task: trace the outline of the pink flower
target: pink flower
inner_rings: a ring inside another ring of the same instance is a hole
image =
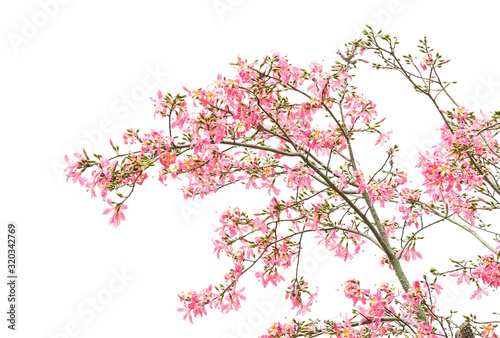
[[[432,283],[431,285],[433,286],[436,293],[436,294],[440,295],[442,290],[443,290],[443,287],[436,283]]]
[[[111,224],[115,226],[116,227],[120,225],[121,220],[125,220],[125,218],[124,214],[122,210],[126,210],[128,206],[124,205],[120,204],[122,203],[115,204],[109,199],[107,199],[107,202],[111,207],[103,211],[103,214],[107,214],[111,212],[113,213],[111,218],[109,220],[109,224]]]
[[[369,290],[362,289],[361,290],[359,281],[353,279],[345,282],[344,293],[344,295],[348,298],[353,300],[353,306],[357,306],[356,305],[359,300],[362,304],[366,304],[366,300],[367,294],[369,297]]]
[[[415,260],[418,258],[422,259],[422,255],[418,252],[416,251],[414,247],[407,247],[400,253],[401,257],[402,258],[408,262],[411,260],[409,259]]]
[[[474,278],[478,279],[480,278],[484,284],[488,286],[496,289],[496,288],[500,287],[500,264],[497,260],[493,254],[482,256],[482,261],[478,265],[478,267],[472,270],[471,274]]]
[[[292,309],[298,308],[296,315],[303,314],[312,310],[310,308],[314,300],[317,295],[317,291],[316,293],[310,293],[308,283],[302,280],[298,281],[294,278],[293,284],[288,287],[285,298],[290,300],[292,303]],[[306,304],[305,301],[302,297],[303,294],[308,294],[308,299]]]
[[[472,297],[471,295],[470,299],[477,298],[477,300],[480,300],[482,298],[482,294],[486,295],[486,296],[490,294],[485,290],[484,290],[481,288],[479,286],[477,290],[473,292]]]
[[[154,104],[156,107],[155,111],[154,116],[156,116],[156,114],[161,114],[159,115],[165,116],[167,111],[167,109],[165,106],[166,103],[162,93],[161,91],[158,91],[157,95],[157,99],[155,99],[152,97],[150,97],[150,99]]]
[[[373,204],[375,201],[379,201],[381,207],[385,207],[385,202],[390,201],[393,195],[394,191],[393,186],[388,183],[383,183],[379,184],[373,183],[367,187],[367,189]]]
[[[392,264],[390,262],[387,256],[387,255],[384,254],[380,260],[379,263],[383,266],[387,264],[392,271],[393,269]]]
[[[71,177],[73,183],[75,183],[77,180],[80,185],[85,186],[87,185],[88,181],[89,180],[81,176],[83,171],[79,170],[84,166],[82,164],[83,156],[77,153],[72,154],[76,159],[76,161],[72,161],[70,160],[68,155],[65,155],[65,160],[68,165],[68,166],[64,171],[66,172],[67,180],[68,182]]]
[[[227,313],[231,308],[235,310],[236,311],[240,309],[241,307],[241,300],[246,300],[246,297],[241,293],[245,290],[243,288],[239,290],[238,291],[233,288],[230,294],[225,297],[228,302],[225,307],[220,310]]]
[[[264,287],[267,287],[268,283],[271,282],[276,287],[278,282],[285,281],[285,278],[277,272],[275,271],[273,272],[267,272],[269,273],[263,272],[256,272],[255,274],[256,278],[260,278]]]
[[[491,337],[492,338],[498,338],[498,336],[495,332],[495,327],[491,324],[487,324],[484,326],[484,330],[482,331],[481,332],[482,337],[487,338]]]
[[[470,278],[468,274],[464,271],[460,272],[457,272],[450,274],[450,276],[455,277],[459,277],[457,281],[457,284],[461,284],[463,279],[465,278],[465,282],[468,284],[470,284]]]
[[[429,66],[433,60],[433,57],[431,53],[430,53],[423,57],[423,58],[420,63],[420,65],[424,71],[428,68],[426,67]]]
[[[391,134],[394,132],[391,130],[385,133],[380,133],[380,134],[375,144],[376,145],[382,145],[390,139],[390,134]]]
[[[268,330],[268,335],[263,335],[259,338],[266,338],[287,337],[292,337],[295,333],[297,326],[298,325],[294,322],[283,324],[282,324],[278,322],[273,324],[272,325]]]
[[[350,122],[353,126],[357,118],[361,118],[361,122],[365,123],[369,122],[378,114],[375,109],[376,105],[372,101],[367,99],[364,97],[356,95],[352,97],[346,97],[345,101],[348,102],[342,107],[347,109],[347,115],[351,117],[351,121]]]
[[[212,291],[212,284],[209,287],[205,289],[198,293],[194,291],[189,291],[187,294],[179,295],[180,300],[183,302],[184,307],[177,310],[180,312],[185,312],[184,317],[183,315],[184,320],[189,319],[190,322],[193,323],[192,314],[195,317],[200,316],[200,317],[207,314],[205,307],[207,305],[213,306],[216,295]]]
[[[250,176],[250,177],[247,182],[246,185],[246,189],[249,189],[250,187],[250,186],[256,189],[258,189],[258,187],[255,181],[256,181],[256,177],[254,176]]]

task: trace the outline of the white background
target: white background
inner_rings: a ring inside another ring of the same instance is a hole
[[[442,75],[447,79],[460,81],[452,91],[461,103],[476,109],[498,109],[500,84],[498,11],[492,0],[475,6],[469,1],[279,1],[275,0],[121,1],[23,1],[0,4],[1,42],[0,83],[1,87],[0,224],[2,228],[1,276],[5,275],[5,228],[8,221],[18,224],[18,331],[13,333],[6,329],[7,290],[2,277],[0,289],[0,337],[66,337],[75,332],[77,337],[254,337],[263,333],[271,323],[291,314],[289,302],[267,300],[272,293],[247,278],[247,301],[240,312],[224,316],[214,311],[194,324],[182,320],[177,294],[184,290],[200,290],[210,283],[219,283],[231,263],[215,258],[211,241],[217,213],[230,205],[254,205],[255,194],[232,194],[229,190],[199,204],[183,200],[174,183],[166,188],[152,180],[138,190],[128,204],[127,219],[118,229],[110,226],[101,211],[107,206],[100,200],[94,200],[79,186],[66,183],[60,174],[64,153],[78,151],[85,143],[94,152],[111,154],[108,139],[119,142],[125,128],[161,129],[165,121],[152,119],[153,107],[147,98],[154,95],[158,89],[175,93],[185,87],[202,87],[214,80],[219,72],[230,74],[229,64],[239,55],[250,60],[263,57],[273,50],[286,54],[294,65],[305,67],[315,60],[331,64],[340,45],[357,37],[366,23],[382,28],[402,41],[402,51],[416,53],[416,42],[425,35],[436,49],[452,60]],[[373,71],[363,65],[367,75],[360,77],[360,90],[375,102],[380,113],[388,117],[387,128],[395,129],[392,140],[402,146],[401,156],[409,158],[429,145],[439,121],[429,101],[417,94],[397,74]],[[372,252],[348,265],[311,250],[309,274],[314,277],[311,284],[320,286],[320,298],[313,315],[328,319],[351,308],[337,290],[341,282],[353,277],[364,277],[364,287],[386,279],[396,283],[388,271],[379,267]],[[452,245],[459,237],[449,225],[422,250],[434,265],[445,266],[448,254],[438,261],[436,254],[455,249],[459,254],[468,251]],[[443,306],[467,312],[475,307],[486,315],[500,300],[497,291],[481,303],[458,297],[462,291],[455,287]],[[93,296],[102,301],[99,313],[91,309],[87,303]],[[120,284],[114,275],[124,273],[131,278]]]

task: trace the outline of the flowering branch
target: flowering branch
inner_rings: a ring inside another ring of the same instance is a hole
[[[285,282],[284,271],[293,266],[292,279],[287,282],[286,297],[299,316],[309,312],[317,297],[317,291],[299,274],[305,236],[314,235],[320,245],[345,261],[353,259],[368,240],[382,251],[381,263],[395,274],[401,286],[401,291],[385,282],[375,290],[361,289],[359,280],[352,278],[345,283],[344,295],[353,301],[352,317],[344,316],[342,321],[293,319],[290,323],[274,323],[263,337],[313,337],[322,335],[354,337],[405,335],[424,337],[449,337],[458,326],[450,316],[441,316],[434,306],[442,288],[437,282],[438,277],[449,275],[476,284],[477,289],[471,296],[478,299],[500,286],[499,247],[477,233],[474,227],[496,236],[493,240],[498,242],[498,234],[481,221],[480,212],[498,210],[500,145],[496,138],[500,130],[500,113],[479,116],[456,104],[447,89],[450,83],[442,82],[436,70],[446,63],[438,53],[434,56],[425,39],[419,47],[424,56],[418,64],[411,55],[403,57],[411,71],[402,64],[395,51],[397,39],[369,30],[365,32],[367,41],[355,40],[329,71],[314,61],[307,69],[295,67],[277,52],[260,61],[250,62],[240,58],[232,64],[237,74],[230,79],[219,75],[214,83],[205,88],[185,89],[186,94],[159,94],[153,100],[156,115],[168,120],[168,131],[154,130],[141,135],[138,130],[128,129],[123,136],[123,143],[129,148],[123,153],[111,142],[115,155],[107,159],[101,155],[73,154],[73,158],[66,156],[68,178],[84,187],[95,198],[99,195],[110,206],[104,211],[111,214],[110,223],[118,227],[125,218],[126,202],[143,182],[154,175],[167,187],[170,180],[182,180],[183,198],[203,198],[231,185],[242,183],[246,189],[263,190],[263,209],[252,216],[234,206],[221,213],[213,242],[216,256],[225,255],[231,259],[232,265],[221,284],[179,295],[185,319],[206,315],[208,308],[228,312],[242,307],[244,288],[238,287],[251,270],[264,287]],[[358,93],[352,84],[354,69],[367,49],[383,59],[384,65],[373,64],[376,68],[397,70],[419,91],[431,99],[444,121],[441,143],[435,146],[434,153],[421,154],[418,166],[422,170],[424,191],[410,187],[406,173],[399,170],[393,161],[396,145],[381,153],[381,166],[374,170],[367,165],[361,150],[371,146],[374,152],[388,144],[391,132],[383,129],[384,118],[380,119],[374,103]],[[482,243],[491,253],[479,257],[478,261],[452,260],[456,268],[443,273],[431,268],[436,280],[410,280],[400,260],[409,262],[423,257],[415,248],[421,233],[444,221],[448,221],[464,229]],[[469,320],[483,337],[496,337],[493,322],[483,323]],[[437,97],[442,93],[455,104],[451,111],[442,110]],[[367,146],[367,137],[359,147],[354,135],[378,136]],[[393,215],[392,220],[382,218],[387,212]]]

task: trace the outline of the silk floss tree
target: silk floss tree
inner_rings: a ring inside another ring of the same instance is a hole
[[[252,63],[240,57],[233,63],[234,73],[231,77],[220,76],[207,88],[185,89],[185,93],[174,95],[158,92],[154,112],[168,128],[143,133],[130,128],[123,134],[124,152],[111,141],[114,154],[106,157],[96,154],[90,157],[85,151],[66,156],[68,181],[77,182],[110,206],[103,212],[110,215],[109,223],[117,227],[125,218],[126,202],[152,172],[165,187],[172,180],[181,180],[185,199],[200,198],[241,182],[247,189],[263,189],[268,197],[259,213],[247,213],[242,206],[222,211],[213,241],[216,257],[227,256],[233,261],[221,284],[179,294],[184,320],[207,315],[207,309],[217,309],[225,313],[242,307],[245,278],[252,274],[265,286],[286,283],[286,298],[296,312],[297,318],[272,324],[262,337],[346,337],[391,336],[436,337],[470,336],[497,337],[495,317],[480,319],[465,315],[465,321],[439,312],[435,304],[442,290],[439,280],[448,277],[476,286],[470,298],[483,300],[500,286],[499,237],[497,224],[489,225],[482,218],[500,208],[499,142],[500,112],[478,113],[458,105],[448,91],[449,83],[442,81],[437,71],[448,61],[429,47],[425,39],[420,42],[418,57],[396,54],[397,40],[367,27],[364,39],[353,41],[330,68],[315,62],[303,69],[295,66],[277,52]],[[415,90],[429,99],[442,119],[441,140],[430,152],[421,153],[417,166],[424,180],[417,186],[407,183],[407,174],[395,165],[394,157],[398,148],[389,142],[391,131],[386,129],[373,101],[356,91],[353,78],[354,68],[375,58],[374,68],[396,70],[408,80]],[[389,274],[395,274],[400,285],[385,283],[372,290],[363,288],[360,280],[345,278],[344,295],[354,303],[350,314],[337,321],[322,319],[304,319],[318,295],[318,290],[297,273],[306,236],[311,236],[340,259],[354,262],[361,249],[374,251]],[[420,280],[410,280],[401,263],[418,261],[422,256],[415,246],[425,244],[421,236],[439,222],[449,222],[458,231],[466,230],[473,240],[483,244],[476,261],[451,259],[450,266],[428,267]],[[359,149],[380,149],[381,167],[372,168],[359,159]],[[292,280],[285,280],[284,273],[288,268],[295,272]],[[449,99],[444,103],[438,102],[439,97]]]

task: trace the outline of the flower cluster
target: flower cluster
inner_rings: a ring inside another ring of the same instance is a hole
[[[360,288],[359,281],[353,279],[346,282],[345,283],[344,294],[348,299],[352,299],[353,300],[353,304],[355,307],[359,300],[362,304],[366,304],[366,297],[369,293],[369,290],[363,289]]]
[[[184,319],[188,319],[193,323],[193,317],[202,316],[207,314],[206,310],[206,306],[219,309],[224,313],[226,313],[232,309],[237,310],[241,307],[241,301],[246,299],[242,293],[245,289],[243,288],[239,290],[234,289],[226,294],[222,293],[214,292],[214,287],[211,285],[200,292],[190,291],[186,294],[178,295],[184,307],[178,309],[178,311],[184,313]]]
[[[298,280],[294,279],[291,285],[287,289],[285,298],[290,300],[292,303],[292,309],[297,308],[297,315],[306,313],[311,311],[310,308],[314,301],[316,296],[317,296],[317,292],[313,293],[309,290],[309,284],[302,279]],[[308,298],[306,303],[302,297],[306,294]]]
[[[297,324],[293,322],[281,324],[282,323],[277,322],[272,325],[271,326],[268,330],[268,334],[264,335],[263,335],[259,338],[288,338],[295,337],[296,330],[297,326]]]
[[[489,287],[496,289],[500,286],[500,263],[498,260],[498,255],[496,258],[493,254],[482,256],[482,261],[479,262],[478,267],[472,270],[471,273],[472,276],[477,279],[481,279],[483,283]]]
[[[420,311],[425,307],[429,308],[430,313],[434,313],[435,309],[431,304],[430,297],[435,297],[435,294],[439,294],[441,287],[434,283],[430,284],[428,290],[423,290],[422,283],[428,282],[415,281],[406,293],[386,284],[382,284],[373,292],[367,289],[361,289],[358,281],[353,279],[346,282],[344,293],[346,297],[353,300],[353,317],[342,316],[344,320],[336,321],[327,320],[323,322],[317,321],[293,321],[294,332],[298,334],[292,337],[299,337],[307,334],[311,336],[322,335],[327,335],[341,337],[358,337],[394,335],[400,334],[402,329],[409,325],[413,327],[414,336],[419,337],[436,338],[443,335],[442,327],[436,322],[434,316],[421,317]],[[287,335],[272,335],[280,326],[286,324],[274,323],[268,330],[269,334],[261,337],[291,337]]]

